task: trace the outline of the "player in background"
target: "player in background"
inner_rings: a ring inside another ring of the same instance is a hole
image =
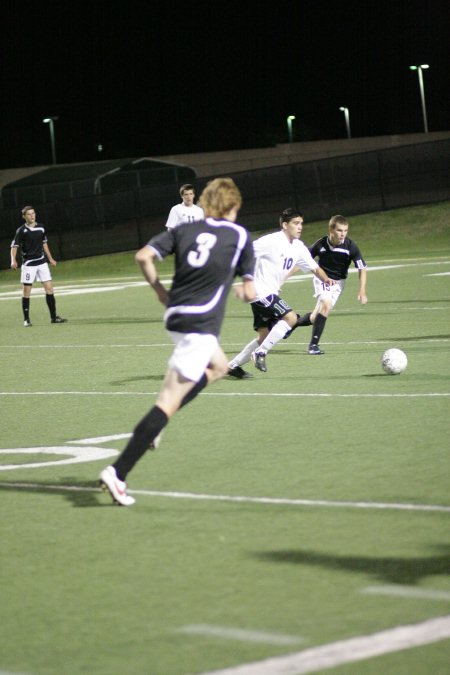
[[[204,219],[204,213],[202,208],[194,204],[195,194],[195,189],[193,185],[189,184],[181,185],[180,192],[182,202],[172,207],[169,213],[168,219],[166,223],[166,228],[170,229],[182,223],[196,221]]]
[[[40,281],[44,287],[46,300],[52,323],[60,324],[68,321],[57,315],[52,279],[49,264],[56,267],[57,263],[52,256],[48,244],[44,226],[36,221],[36,214],[33,206],[28,205],[21,210],[25,223],[17,229],[11,245],[11,269],[18,269],[17,252],[21,248],[22,260],[21,274],[22,292],[22,307],[25,327],[31,327],[30,314],[30,298],[33,284],[35,280]]]
[[[218,178],[208,183],[199,199],[206,215],[205,220],[186,223],[181,227],[174,227],[152,238],[135,256],[146,279],[163,305],[167,307],[164,316],[166,329],[175,346],[169,361],[165,377],[155,404],[137,425],[129,442],[119,458],[101,472],[100,481],[118,504],[128,506],[134,503],[134,498],[127,494],[125,480],[129,472],[148,449],[157,447],[161,433],[177,410],[195,398],[205,386],[227,375],[227,359],[218,342],[228,294],[235,275],[241,276],[244,282],[238,285],[235,292],[238,298],[247,302],[255,299],[253,280],[255,262],[251,238],[247,230],[235,222],[241,203],[241,194],[231,178]],[[158,278],[155,262],[171,254],[175,255],[176,267],[171,289],[167,291]]]
[[[348,237],[349,223],[343,215],[335,215],[329,220],[329,233],[314,243],[309,249],[312,257],[317,259],[320,266],[334,282],[332,286],[318,279],[313,279],[314,295],[317,300],[314,310],[302,317],[302,323],[296,324],[304,326],[308,320],[313,326],[311,340],[308,349],[309,355],[320,355],[324,353],[318,345],[331,309],[335,306],[345,286],[349,268],[352,261],[358,270],[359,280],[358,300],[363,304],[367,304],[366,286],[367,266],[356,243]]]
[[[279,294],[281,287],[288,276],[294,271],[300,270],[313,273],[321,283],[328,284],[332,283],[328,276],[313,259],[307,247],[300,239],[303,226],[303,216],[301,212],[293,208],[283,210],[279,218],[280,231],[262,236],[253,242],[256,259],[254,281],[257,298],[251,303],[254,330],[258,332],[258,337],[249,342],[228,364],[228,374],[241,380],[252,376],[241,367],[251,359],[258,370],[267,372],[266,355],[295,326],[302,325],[302,319]]]

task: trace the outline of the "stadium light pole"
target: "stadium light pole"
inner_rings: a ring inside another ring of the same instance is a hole
[[[426,106],[425,99],[424,85],[422,71],[429,68],[428,64],[417,65],[410,66],[410,70],[417,71],[418,75],[420,92],[422,108],[423,117],[424,125],[424,129],[425,133],[428,133],[428,127]]]
[[[346,128],[347,132],[347,136],[350,140],[351,136],[350,121],[349,110],[347,107],[340,107],[339,110],[344,112]]]
[[[293,140],[293,134],[292,123],[294,119],[295,121],[295,116],[291,115],[290,114],[287,118],[288,135],[289,139],[289,143],[292,144]]]
[[[56,115],[52,117],[47,117],[42,120],[44,124],[49,124],[50,136],[51,145],[52,159],[52,163],[56,165],[56,152],[55,141],[54,122],[59,119]]]

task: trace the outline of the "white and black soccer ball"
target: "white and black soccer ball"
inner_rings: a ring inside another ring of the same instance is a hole
[[[399,374],[405,371],[408,362],[406,354],[401,350],[397,348],[390,348],[384,352],[381,360],[381,364],[384,371],[388,374]]]

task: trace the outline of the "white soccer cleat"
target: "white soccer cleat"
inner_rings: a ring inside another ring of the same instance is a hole
[[[124,506],[129,506],[135,504],[135,499],[127,494],[126,488],[127,488],[126,482],[120,480],[117,476],[115,468],[112,466],[108,466],[100,473],[100,482],[102,489],[106,489],[111,495],[114,501],[118,504]]]

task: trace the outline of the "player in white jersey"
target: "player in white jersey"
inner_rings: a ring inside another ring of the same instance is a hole
[[[182,223],[204,220],[204,212],[202,208],[194,204],[195,194],[194,186],[190,184],[181,185],[180,192],[182,202],[172,207],[169,213],[168,219],[166,223],[166,228],[170,229]]]
[[[253,242],[256,260],[254,279],[256,298],[251,304],[254,320],[254,328],[258,333],[258,337],[251,341],[228,364],[229,369],[228,374],[241,380],[251,376],[241,366],[252,359],[256,368],[263,372],[267,372],[266,359],[267,352],[275,346],[294,326],[301,325],[301,319],[297,314],[279,294],[281,287],[288,276],[295,270],[312,273],[324,283],[333,284],[328,276],[314,260],[305,244],[299,240],[302,232],[303,216],[298,210],[289,207],[280,214],[280,231],[263,236]]]

